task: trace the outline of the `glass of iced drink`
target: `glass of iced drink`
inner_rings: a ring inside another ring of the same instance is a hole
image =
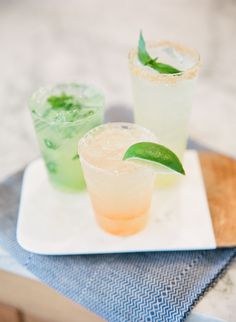
[[[95,213],[98,224],[106,231],[113,234],[124,236],[134,234],[143,229],[148,220],[148,216],[155,180],[155,172],[149,168],[128,160],[122,160],[124,154],[128,147],[135,143],[145,141],[155,141],[155,136],[148,130],[138,125],[127,123],[107,123],[91,130],[80,140],[78,150],[88,190]]]
[[[53,185],[61,190],[72,191],[82,190],[85,186],[84,179],[77,151],[78,140],[89,130],[103,123],[104,105],[104,97],[102,93],[93,87],[81,84],[72,83],[70,84],[60,84],[53,86],[41,88],[33,94],[29,101],[29,105],[34,123],[42,155],[48,172],[49,178]]]
[[[178,157],[182,160],[186,146],[188,134],[188,125],[192,103],[195,85],[198,74],[200,62],[199,54],[194,50],[173,42],[165,41],[147,45],[146,48],[151,57],[157,58],[157,62],[165,63],[174,67],[180,71],[180,73],[164,73],[160,68],[160,72],[152,67],[152,62],[146,65],[140,62],[138,53],[138,49],[131,50],[129,54],[129,64],[132,80],[134,103],[134,112],[135,122],[149,129],[156,134],[158,141],[162,144],[167,146],[176,153]],[[169,180],[166,175],[164,180]]]

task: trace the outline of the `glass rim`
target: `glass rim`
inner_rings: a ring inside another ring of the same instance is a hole
[[[130,70],[132,74],[148,80],[153,82],[164,83],[177,83],[178,81],[185,80],[193,79],[197,77],[199,69],[201,65],[201,59],[200,55],[196,49],[190,48],[186,46],[179,43],[166,40],[162,40],[158,42],[147,42],[147,48],[155,48],[159,47],[168,46],[175,48],[179,52],[187,54],[194,58],[194,65],[180,73],[176,74],[163,74],[157,73],[159,72],[154,73],[149,70],[142,65],[140,66],[134,62],[137,56],[138,51],[137,47],[130,50],[128,55],[129,65]]]
[[[32,105],[36,97],[43,93],[44,92],[46,93],[53,89],[55,89],[60,86],[65,85],[81,85],[89,87],[95,89],[101,96],[104,104],[95,106],[96,105],[91,105],[83,104],[84,107],[92,108],[96,108],[96,112],[104,110],[105,102],[105,97],[102,91],[95,86],[89,84],[83,83],[69,82],[67,83],[58,83],[50,85],[40,87],[35,91],[33,93],[28,100],[28,107],[31,113],[32,114],[39,120],[50,125],[67,126],[71,126],[83,123],[91,119],[96,116],[97,112],[91,115],[81,119],[79,117],[77,120],[73,121],[64,121],[48,120],[36,111],[33,114],[32,110]]]
[[[150,134],[150,138],[152,137],[153,142],[157,142],[157,139],[154,133],[150,130],[138,124],[129,122],[108,122],[95,127],[91,129],[86,133],[80,139],[78,143],[78,154],[80,158],[81,159],[91,167],[96,170],[100,172],[103,172],[107,174],[119,176],[123,174],[127,174],[127,170],[117,174],[114,169],[108,169],[97,166],[90,162],[80,154],[80,146],[84,145],[85,143],[87,138],[93,136],[95,131],[96,132],[100,129],[104,127],[104,128],[114,124],[115,125],[119,126],[123,125],[126,126],[130,126],[130,125],[138,128],[142,130],[148,134]],[[153,170],[147,167],[139,165],[139,167],[138,171],[142,170],[146,172],[153,172]]]

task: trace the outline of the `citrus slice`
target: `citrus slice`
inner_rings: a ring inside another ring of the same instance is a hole
[[[150,142],[140,142],[130,146],[123,156],[123,160],[127,160],[129,159],[141,163],[146,166],[150,166],[155,168],[157,172],[163,172],[168,173],[175,172],[180,174],[185,175],[185,171],[182,164],[176,155],[176,154],[166,147],[162,145],[156,143]]]

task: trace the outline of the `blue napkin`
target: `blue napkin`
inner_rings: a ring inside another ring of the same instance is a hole
[[[15,258],[32,273],[44,282],[66,296],[109,321],[173,321],[183,321],[199,298],[218,278],[236,254],[236,248],[209,251],[197,251],[154,253],[144,253],[78,256],[45,256],[33,254],[23,250],[17,243],[15,235],[18,209],[22,179],[22,172],[19,172],[0,184],[0,243]]]

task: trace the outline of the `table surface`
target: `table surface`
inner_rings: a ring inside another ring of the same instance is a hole
[[[196,48],[200,51],[203,62],[202,70],[199,78],[190,125],[190,136],[199,142],[213,149],[236,157],[236,111],[235,107],[236,89],[235,79],[236,71],[232,66],[236,53],[236,44],[234,40],[234,33],[236,25],[236,3],[230,0],[222,1],[150,0],[148,7],[145,0],[128,0],[124,7],[114,0],[90,0],[82,2],[71,0],[69,6],[62,0],[51,0],[43,2],[26,0],[13,0],[0,2],[0,36],[5,48],[0,54],[0,68],[1,72],[0,85],[0,146],[1,154],[0,163],[0,180],[24,166],[39,155],[38,148],[29,113],[26,106],[29,95],[39,86],[60,81],[77,80],[94,84],[105,91],[108,106],[112,106],[112,116],[119,120],[118,108],[124,101],[127,107],[122,112],[123,118],[129,121],[131,117],[132,99],[131,87],[127,65],[127,53],[129,48],[136,45],[139,30],[142,26],[145,38],[154,39],[166,38],[180,41]],[[236,297],[236,262],[234,262],[223,278],[207,293],[194,310],[220,318],[231,322],[235,321],[236,311],[235,301]],[[33,276],[19,265],[4,251],[0,248],[0,268],[30,277]]]

